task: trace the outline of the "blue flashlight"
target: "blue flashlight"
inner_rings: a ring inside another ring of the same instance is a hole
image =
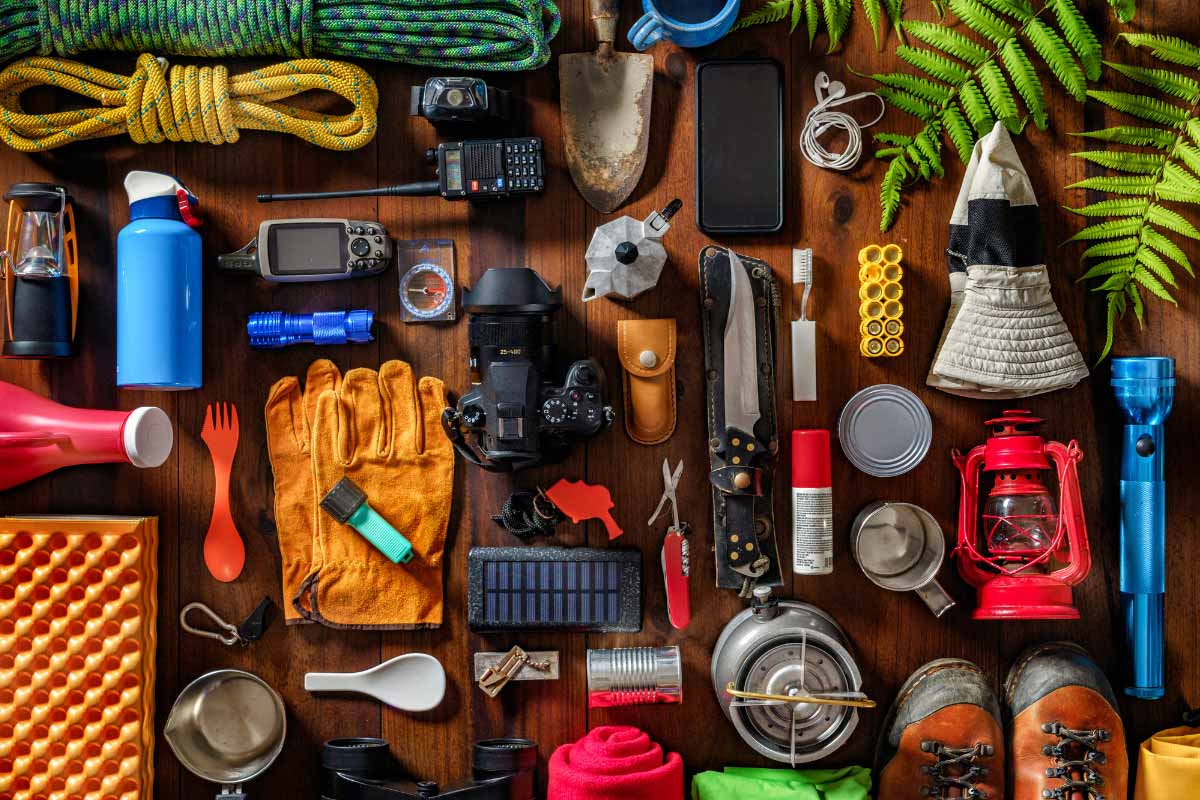
[[[281,348],[293,344],[310,344],[323,345],[372,342],[373,311],[368,310],[318,312],[309,314],[291,314],[280,311],[252,313],[246,323],[251,347],[261,349]]]
[[[1166,357],[1113,358],[1111,384],[1125,420],[1121,466],[1120,589],[1128,647],[1132,660],[1130,682],[1124,692],[1141,699],[1160,699],[1164,694],[1165,500],[1163,426],[1173,406],[1175,381],[1174,359]]]

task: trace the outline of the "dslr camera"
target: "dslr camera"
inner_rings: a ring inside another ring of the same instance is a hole
[[[472,752],[472,774],[470,778],[445,787],[430,781],[414,781],[400,777],[401,767],[391,755],[386,740],[374,738],[332,739],[324,744],[321,758],[322,776],[319,800],[534,800],[537,745],[533,741],[521,739],[492,739],[475,742]]]
[[[613,423],[613,410],[605,401],[603,369],[592,358],[571,363],[561,384],[554,384],[556,351],[551,319],[562,304],[561,289],[552,290],[531,268],[488,269],[472,289],[463,292],[462,305],[469,316],[468,327],[472,388],[443,413],[443,424],[448,436],[463,458],[490,471],[511,471],[564,460],[573,441],[592,437]]]

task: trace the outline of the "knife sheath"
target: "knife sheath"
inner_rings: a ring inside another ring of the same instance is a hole
[[[774,463],[778,450],[775,385],[775,340],[780,296],[768,263],[738,254],[750,280],[754,303],[747,313],[753,313],[757,362],[753,370],[757,378],[760,416],[752,432],[727,428],[725,410],[724,334],[731,305],[730,261],[727,249],[710,246],[701,251],[699,261],[702,327],[706,370],[706,398],[716,571],[717,587],[736,589],[747,598],[756,582],[775,587],[783,584],[775,532],[772,493]]]

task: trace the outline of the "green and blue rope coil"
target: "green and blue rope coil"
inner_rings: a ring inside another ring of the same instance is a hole
[[[562,22],[553,0],[1,0],[0,5],[0,61],[28,54],[68,56],[87,51],[153,52],[189,56],[282,56],[292,58],[330,56],[400,62],[422,66],[471,70],[512,71],[540,68],[550,61],[550,44]]]

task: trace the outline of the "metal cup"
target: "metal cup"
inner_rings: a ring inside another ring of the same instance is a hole
[[[233,669],[222,669],[202,675],[187,686],[176,700],[165,727],[164,735],[179,761],[191,772],[204,779],[223,786],[217,799],[242,797],[242,784],[265,772],[282,751],[286,733],[286,716],[283,701],[276,691],[256,675]]]
[[[907,503],[890,503],[878,501],[862,509],[851,526],[851,550],[856,561],[866,576],[879,587],[894,591],[915,591],[935,615],[939,618],[956,603],[937,582],[936,577],[945,556],[945,539],[942,530],[932,515],[918,506]]]

